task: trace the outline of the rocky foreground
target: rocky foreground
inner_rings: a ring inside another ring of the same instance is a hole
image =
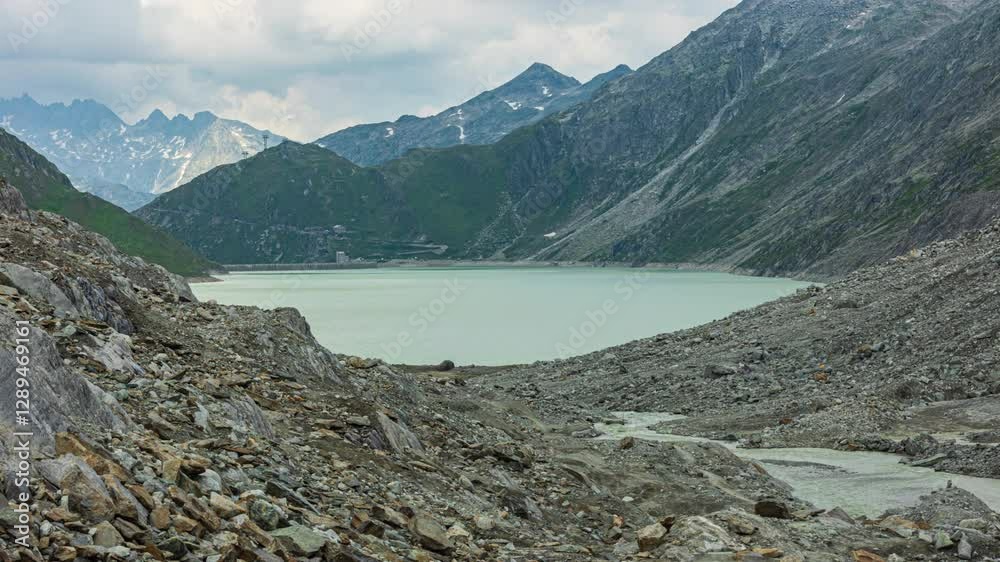
[[[830,444],[857,443],[882,426],[866,425],[859,436],[834,429],[811,431],[807,420],[866,411],[871,419],[899,423],[929,399],[989,400],[997,390],[992,367],[997,300],[970,288],[995,282],[996,262],[981,261],[978,277],[955,257],[996,239],[998,229],[865,273],[826,291],[807,292],[698,330],[654,339],[569,362],[536,365],[470,383],[459,374],[413,374],[375,361],[333,354],[319,345],[298,312],[198,303],[183,280],[117,251],[105,240],[54,214],[28,212],[13,187],[0,184],[0,330],[10,341],[0,352],[0,394],[12,402],[16,383],[13,344],[16,321],[30,324],[32,465],[30,486],[20,488],[14,454],[8,454],[4,497],[31,496],[27,530],[17,500],[0,511],[0,560],[383,561],[488,560],[844,561],[989,559],[1000,555],[998,517],[974,497],[956,488],[928,496],[917,507],[874,521],[854,519],[841,510],[822,511],[797,499],[762,467],[715,444],[592,441],[588,427],[615,408],[707,413],[684,428],[691,432],[735,431],[725,417],[753,413],[752,442],[766,446],[830,434]],[[959,344],[958,337],[908,358],[932,338],[949,336],[952,320],[968,322],[960,334],[993,334]],[[4,452],[15,446],[13,419],[3,417]],[[916,369],[917,362],[947,351],[940,361]]]

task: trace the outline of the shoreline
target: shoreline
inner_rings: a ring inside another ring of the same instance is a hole
[[[228,270],[224,273],[214,273],[210,276],[187,278],[188,283],[196,284],[222,282],[216,275],[225,275],[239,273],[290,273],[345,271],[382,269],[445,269],[449,268],[488,269],[626,269],[690,272],[715,272],[747,277],[769,278],[794,280],[825,285],[843,279],[843,277],[817,275],[795,274],[787,276],[767,274],[748,269],[721,265],[689,263],[666,263],[654,262],[639,266],[626,262],[546,261],[517,260],[513,261],[491,260],[430,260],[417,262],[397,261],[366,264],[337,264],[315,263],[293,264],[237,264],[223,266]]]

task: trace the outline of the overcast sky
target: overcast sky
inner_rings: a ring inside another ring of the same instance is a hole
[[[739,3],[735,0],[67,0],[0,0],[0,98],[27,93],[45,103],[90,97],[106,104],[131,123],[160,108],[169,115],[207,110],[306,142],[353,124],[394,119],[403,114],[431,115],[506,81],[537,60],[584,81],[623,62],[635,68],[681,41],[687,34]]]

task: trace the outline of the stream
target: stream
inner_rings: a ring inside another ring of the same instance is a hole
[[[921,496],[946,486],[949,480],[957,486],[973,493],[996,511],[1000,511],[1000,480],[957,475],[901,464],[899,455],[871,452],[849,452],[824,449],[797,448],[775,449],[740,449],[733,443],[714,441],[733,451],[738,456],[762,463],[771,475],[787,483],[793,488],[795,496],[824,509],[840,507],[854,516],[876,517],[890,509],[914,505]],[[650,413],[618,412],[625,424],[596,424],[596,428],[603,433],[601,440],[619,440],[628,436],[643,440],[662,442],[706,442],[711,440],[655,432],[651,427],[664,422],[684,419],[680,415]]]

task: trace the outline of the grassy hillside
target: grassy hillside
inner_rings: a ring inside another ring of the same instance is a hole
[[[494,217],[504,198],[503,164],[485,147],[465,147],[453,150],[422,150],[413,152],[408,159],[387,164],[383,169],[362,168],[319,146],[286,142],[250,159],[209,172],[136,212],[139,216],[170,231],[213,259],[227,263],[290,263],[333,260],[337,251],[370,258],[450,255],[455,248],[462,248]]]

